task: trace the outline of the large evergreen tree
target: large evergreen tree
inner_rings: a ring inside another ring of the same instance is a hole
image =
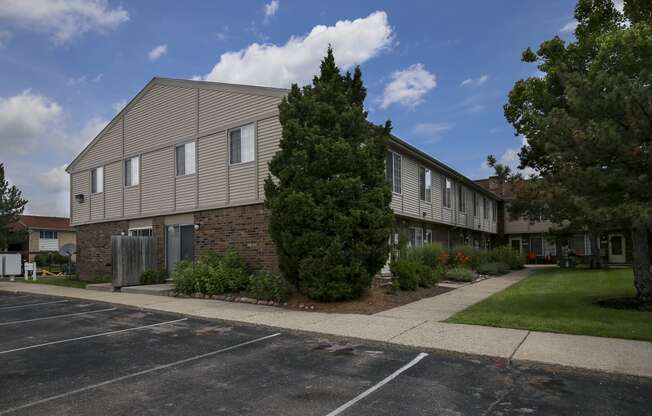
[[[620,13],[610,0],[579,0],[574,13],[578,23],[574,41],[568,44],[557,37],[542,43],[537,52],[527,49],[523,54],[523,61],[537,63],[542,76],[519,81],[514,85],[505,108],[505,116],[518,133],[527,137],[527,143],[520,151],[521,168],[532,168],[540,178],[530,183],[521,194],[531,201],[523,207],[532,214],[538,209],[548,213],[557,212],[557,220],[567,220],[578,225],[628,228],[632,233],[635,284],[640,300],[652,303],[652,280],[648,234],[652,226],[652,3],[644,0],[625,0],[624,13]],[[540,203],[532,204],[536,197]]]
[[[381,127],[369,123],[363,105],[366,93],[358,66],[353,73],[342,75],[335,62],[331,47],[321,63],[320,74],[314,78],[312,84],[301,88],[294,84],[280,105],[280,121],[283,128],[280,150],[270,163],[271,177],[265,182],[266,204],[271,210],[270,232],[277,248],[281,270],[304,294],[314,299],[330,301],[358,297],[369,287],[374,276],[381,268],[388,257],[388,243],[393,217],[390,207],[391,193],[384,174],[384,163],[390,131],[390,122]]]
[[[5,172],[4,165],[0,162],[0,251],[7,249],[9,244],[15,239],[16,235],[14,228],[14,224],[19,220],[19,216],[23,213],[27,200],[23,199],[21,191],[14,185],[10,186],[8,182],[5,178]]]

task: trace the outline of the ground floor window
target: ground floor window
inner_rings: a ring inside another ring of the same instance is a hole
[[[153,236],[152,227],[144,227],[142,228],[132,228],[128,230],[128,235],[131,236],[136,236],[149,237]]]
[[[423,244],[423,229],[419,227],[411,227],[409,230],[409,241],[410,247],[421,247]]]

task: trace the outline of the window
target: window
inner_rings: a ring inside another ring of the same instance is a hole
[[[430,169],[419,167],[419,172],[420,200],[427,202],[431,202],[432,183],[431,182],[431,173]]]
[[[99,167],[92,170],[91,173],[91,191],[93,194],[98,193],[103,193],[103,182],[104,184],[103,175],[103,167]]]
[[[492,221],[495,222],[496,222],[497,218],[497,206],[496,201],[492,201],[491,203],[492,211]]]
[[[145,227],[141,228],[137,228],[129,229],[128,231],[128,235],[131,236],[136,236],[149,237],[153,235],[151,227]]]
[[[425,229],[424,234],[424,239],[423,237],[424,243],[425,244],[431,244],[433,240],[432,239],[432,230],[430,229]]]
[[[233,164],[253,161],[255,157],[255,147],[254,143],[255,129],[253,124],[229,131],[230,163]]]
[[[421,247],[423,244],[423,232],[422,228],[415,227],[411,227],[410,229],[409,227],[409,241],[410,247]]]
[[[452,184],[450,180],[451,179],[444,177],[442,197],[443,205],[443,206],[449,208],[451,207],[451,192]]]
[[[458,204],[459,210],[460,212],[464,212],[466,211],[465,196],[464,190],[462,186],[461,185],[457,187],[458,193]]]
[[[488,214],[489,216],[488,209],[488,202],[486,197],[483,197],[483,217],[484,219],[488,219]]]
[[[176,147],[176,168],[177,176],[187,175],[195,173],[195,142],[190,142]]]
[[[134,186],[139,184],[139,157],[134,157],[130,159],[126,160],[125,159],[124,172],[125,186]]]
[[[386,158],[386,173],[387,179],[394,193],[401,193],[401,156],[393,152],[388,152]]]
[[[58,232],[56,231],[40,231],[40,239],[58,239]]]
[[[478,215],[478,207],[477,194],[474,192],[473,191],[472,197],[473,211],[473,215],[476,216]]]

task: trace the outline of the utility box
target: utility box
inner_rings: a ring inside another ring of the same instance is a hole
[[[0,277],[9,276],[18,276],[22,275],[21,258],[21,254],[17,253],[0,253]]]

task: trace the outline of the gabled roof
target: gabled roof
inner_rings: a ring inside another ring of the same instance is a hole
[[[233,84],[207,81],[188,80],[154,77],[135,95],[132,99],[96,136],[75,158],[66,168],[66,172],[70,173],[75,164],[81,159],[109,129],[150,90],[154,85],[162,85],[191,88],[199,88],[203,89],[237,93],[281,98],[290,91],[287,89],[248,85]]]
[[[70,219],[63,217],[53,217],[29,215],[21,215],[17,224],[16,227],[22,229],[54,230],[57,231],[74,231],[74,228],[70,226]]]

